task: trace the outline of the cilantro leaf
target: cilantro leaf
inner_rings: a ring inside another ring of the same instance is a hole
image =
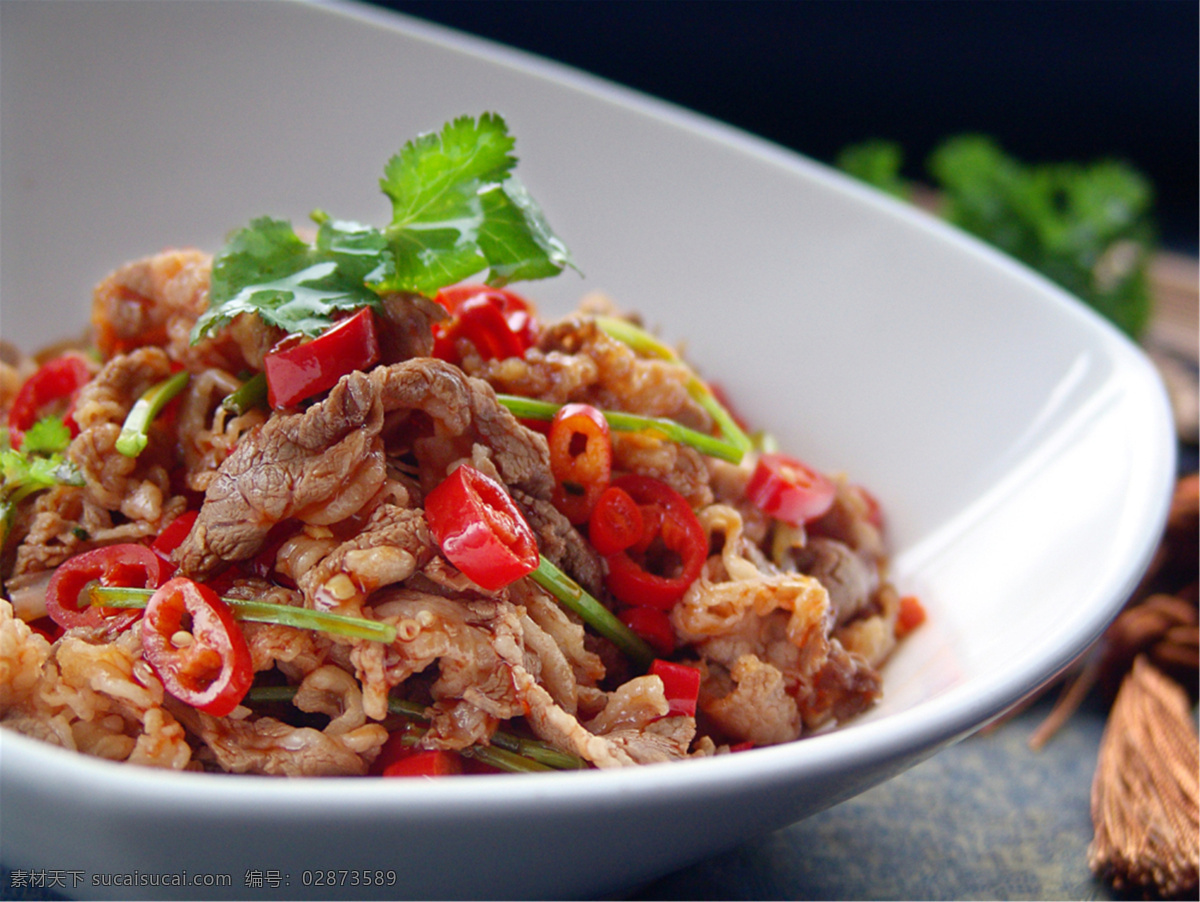
[[[885,192],[902,199],[910,199],[911,188],[901,175],[903,160],[903,151],[898,143],[881,140],[871,140],[845,147],[836,158],[835,165],[844,172]]]
[[[1145,329],[1152,311],[1147,268],[1157,240],[1152,220],[1153,191],[1148,181],[1132,167],[1112,160],[1083,165],[1071,163],[1026,165],[1008,154],[987,136],[967,134],[944,140],[928,158],[927,169],[941,193],[941,213],[947,220],[1018,259],[1083,300],[1136,340]],[[861,180],[899,196],[911,195],[911,188],[900,175],[901,149],[892,142],[873,141],[844,148],[836,162],[840,168]]]
[[[944,216],[950,221],[1002,249],[1077,295],[1135,339],[1145,329],[1151,310],[1146,270],[1154,243],[1154,230],[1150,218],[1152,191],[1148,182],[1131,167],[1109,160],[1086,165],[1068,163],[1025,166],[984,136],[966,135],[945,142],[931,156],[928,167],[942,187],[946,201]]]
[[[386,231],[395,252],[398,267],[394,278],[377,285],[379,290],[409,290],[427,294],[487,270],[487,281],[494,285],[555,275],[571,262],[569,252],[550,230],[543,213],[511,171],[517,161],[511,154],[514,143],[501,116],[486,114],[477,121],[464,116],[446,125],[439,135],[424,135],[408,145],[388,162],[380,187],[393,203],[393,221]]]
[[[289,222],[262,216],[234,234],[213,263],[210,291],[210,308],[196,323],[194,337],[206,335],[243,313],[257,314],[263,321],[291,333],[317,335],[330,326],[334,311],[354,309],[379,300],[363,283],[365,274],[386,269],[388,262],[382,236],[366,227],[345,223],[321,223],[316,244],[312,246],[299,239]]]
[[[39,420],[28,430],[24,434],[22,441],[22,449],[26,455],[39,454],[52,454],[65,451],[71,440],[71,433],[63,419],[59,417],[49,416]]]
[[[232,235],[213,263],[209,310],[196,322],[192,341],[199,340],[244,313],[252,313],[291,334],[318,335],[332,324],[338,312],[378,304],[380,295],[409,290],[431,296],[440,288],[480,274],[492,285],[502,285],[515,280],[549,277],[573,263],[565,246],[551,231],[542,212],[511,172],[515,166],[514,141],[500,115],[486,113],[477,119],[465,116],[446,124],[440,132],[420,135],[387,161],[379,186],[392,203],[392,222],[383,228],[333,220],[322,212],[312,216],[320,227],[311,246],[297,236],[289,222],[262,216]]]
[[[73,463],[62,454],[70,440],[70,432],[60,418],[47,417],[25,432],[21,451],[10,448],[0,449],[0,547],[7,539],[19,502],[32,494],[57,485],[84,485],[83,477]]]

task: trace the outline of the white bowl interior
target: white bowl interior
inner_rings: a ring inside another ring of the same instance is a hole
[[[43,842],[74,808],[78,824],[114,825],[89,840],[88,867],[103,871],[104,856],[129,856],[146,867],[176,860],[147,837],[186,801],[196,868],[218,860],[237,866],[272,848],[294,871],[286,896],[316,891],[298,883],[297,856],[338,868],[308,806],[351,836],[382,828],[437,859],[439,842],[470,839],[516,858],[499,866],[515,896],[609,891],[825,807],[890,776],[994,717],[1062,669],[1100,633],[1145,565],[1162,522],[1174,462],[1169,415],[1156,375],[1132,346],[1073,299],[933,219],[764,142],[555,66],[358,7],[242,3],[0,4],[0,195],[6,227],[0,237],[0,335],[29,348],[81,330],[93,284],[122,262],[175,245],[216,249],[227,230],[265,212],[300,222],[318,205],[338,216],[379,223],[389,208],[376,186],[384,162],[405,140],[461,113],[502,112],[516,136],[520,174],[585,273],[522,287],[550,311],[564,312],[594,289],[643,314],[727,391],[748,419],[821,468],[843,470],[879,495],[887,512],[900,588],[920,595],[932,616],[887,666],[883,704],[843,731],[732,758],[624,773],[563,775],[538,783],[501,778],[413,788],[151,774],[88,761],[4,733],[0,771],[7,809],[28,820],[2,838],[6,863],[47,865]],[[498,895],[480,868],[444,868],[410,873],[413,895]],[[626,862],[619,874],[565,854],[582,838]],[[656,815],[692,826],[648,848]],[[367,863],[387,857],[346,841],[332,848]],[[216,856],[216,831],[240,837],[238,847]],[[275,822],[271,843],[250,827]],[[552,878],[536,875],[545,861],[558,861]]]

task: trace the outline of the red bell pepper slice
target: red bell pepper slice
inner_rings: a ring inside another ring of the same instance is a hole
[[[241,703],[253,680],[253,663],[246,640],[229,607],[211,588],[183,577],[175,577],[157,590],[147,604],[141,624],[143,655],[172,696],[201,711],[219,717],[227,715]]]
[[[588,522],[602,492],[608,487],[612,466],[612,447],[609,424],[601,412],[589,404],[572,403],[564,405],[554,415],[548,437],[551,469],[556,481],[551,501],[574,525]]]
[[[701,682],[701,673],[699,669],[687,665],[656,659],[651,665],[649,673],[658,677],[662,680],[669,705],[668,716],[680,714],[695,716],[699,690]]]
[[[645,527],[641,509],[629,493],[618,487],[609,485],[600,495],[588,523],[588,533],[591,544],[603,557],[629,549],[641,540]]]
[[[80,607],[80,598],[91,582],[98,581],[101,586],[135,588],[159,588],[168,577],[168,571],[162,559],[147,546],[129,543],[102,547],[76,555],[59,565],[48,585],[46,597],[47,614],[61,628],[109,626],[124,630],[140,616],[139,611],[121,610],[114,614],[113,610],[97,606]]]
[[[425,497],[425,514],[430,530],[448,560],[476,584],[489,591],[497,590],[532,572],[539,565],[540,555],[534,534],[511,498],[498,483],[474,468],[462,464]]]
[[[14,399],[8,414],[8,427],[11,447],[19,450],[24,432],[29,429],[55,405],[59,407],[73,438],[80,431],[72,416],[74,401],[79,389],[91,380],[91,372],[85,360],[76,354],[67,354],[48,361],[36,370],[22,385]]]
[[[268,404],[276,409],[289,407],[333,387],[341,377],[356,370],[366,370],[380,360],[380,347],[374,314],[370,307],[363,307],[352,315],[340,321],[312,340],[296,344],[286,340],[264,356],[263,364],[268,386]]]
[[[625,606],[618,611],[619,619],[652,647],[658,655],[669,655],[674,652],[676,645],[674,629],[666,612],[656,608],[640,606]]]
[[[669,610],[700,574],[708,554],[707,535],[686,499],[663,481],[639,475],[625,475],[611,483],[629,493],[641,509],[645,527],[642,539],[629,548],[606,557],[609,569],[605,584],[616,598],[627,605],[637,605]]]
[[[762,455],[747,485],[746,496],[766,514],[795,526],[800,526],[825,514],[832,506],[836,492],[834,484],[826,477],[799,460],[782,454],[771,453]]]
[[[450,320],[434,325],[435,344],[432,356],[455,363],[461,362],[455,345],[459,338],[469,339],[483,359],[501,359],[523,355],[537,340],[538,327],[530,305],[524,298],[510,291],[479,284],[464,284],[441,289],[434,299],[451,314]]]

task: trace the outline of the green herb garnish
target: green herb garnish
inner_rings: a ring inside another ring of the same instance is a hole
[[[125,456],[136,458],[148,444],[148,433],[150,425],[166,405],[181,392],[188,382],[190,377],[188,371],[180,371],[151,387],[136,401],[126,419],[115,443],[116,450]]]
[[[271,623],[389,644],[396,640],[396,628],[390,624],[365,618],[315,610],[259,600],[251,600],[222,597],[222,601],[230,607],[236,619],[251,622]],[[89,604],[126,609],[144,609],[153,593],[153,589],[125,587],[107,587],[94,583],[87,587]]]
[[[600,410],[612,430],[651,434],[676,443],[689,445],[704,454],[736,464],[740,462],[744,454],[743,448],[724,439],[694,430],[670,419],[645,416],[610,410]],[[543,421],[551,421],[562,405],[524,397],[519,395],[497,394],[497,400],[518,418]],[[749,439],[746,446],[750,448]]]
[[[943,142],[928,159],[927,168],[942,197],[941,214],[951,222],[1028,265],[1086,302],[1133,338],[1141,336],[1152,314],[1147,269],[1156,241],[1152,216],[1153,193],[1150,183],[1128,164],[1104,160],[1090,164],[1054,163],[1027,165],[1007,154],[991,138],[965,134]],[[900,172],[902,157],[898,144],[873,140],[844,149],[837,162],[845,171],[886,191],[904,196],[909,192]]]
[[[511,171],[517,162],[512,153],[514,143],[501,116],[489,112],[476,119],[464,116],[446,124],[439,133],[424,134],[411,141],[387,162],[379,185],[392,204],[392,222],[383,228],[336,220],[320,210],[312,215],[319,228],[312,245],[300,239],[287,221],[262,216],[232,235],[213,262],[209,309],[193,329],[193,341],[200,340],[242,313],[252,313],[287,332],[315,336],[331,326],[337,312],[378,305],[380,296],[406,290],[431,296],[440,288],[481,274],[490,285],[553,276],[572,263],[568,250],[551,231],[541,211]]]
[[[5,446],[0,452],[0,547],[7,540],[18,504],[30,495],[57,485],[81,486],[85,482],[78,468],[63,455],[71,441],[71,433],[62,418],[52,416],[41,419],[24,433],[20,451]]]

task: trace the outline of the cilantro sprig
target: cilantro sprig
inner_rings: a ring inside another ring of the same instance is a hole
[[[64,456],[71,439],[71,432],[60,417],[47,417],[40,420],[24,433],[20,450],[7,447],[7,438],[0,450],[0,547],[6,541],[15,516],[17,505],[23,500],[33,494],[57,485],[84,485],[83,477],[73,463]]]
[[[1106,159],[1090,163],[1022,163],[984,135],[963,135],[949,138],[936,147],[927,162],[928,173],[942,196],[942,217],[1030,266],[1085,301],[1133,338],[1141,336],[1152,313],[1147,269],[1157,241],[1153,219],[1153,187],[1132,165]],[[902,177],[903,153],[895,142],[876,140],[844,148],[836,162],[844,171],[889,193],[910,199],[912,186]]]
[[[197,342],[245,312],[287,332],[315,336],[330,326],[339,312],[379,304],[381,295],[408,290],[431,297],[440,288],[476,276],[497,287],[518,280],[545,278],[574,265],[566,247],[552,232],[543,213],[514,174],[514,140],[501,116],[488,112],[476,119],[465,115],[446,124],[440,132],[424,134],[409,142],[387,162],[379,185],[392,206],[392,221],[382,228],[336,219],[319,210],[311,215],[318,227],[312,244],[300,238],[289,222],[263,215],[232,234],[213,262],[209,309],[198,321],[191,336]]]

